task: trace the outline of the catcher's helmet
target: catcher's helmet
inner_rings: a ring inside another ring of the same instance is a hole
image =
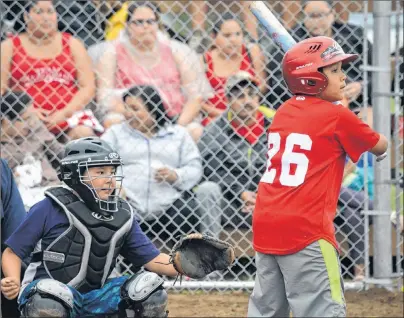
[[[112,189],[114,190],[107,200],[102,200],[98,195],[93,185],[92,181],[84,176],[85,171],[92,167],[101,166],[109,166],[122,167],[122,162],[121,157],[112,148],[109,144],[97,137],[86,137],[81,139],[73,140],[66,145],[64,155],[60,165],[59,179],[71,188],[76,191],[78,195],[82,198],[85,203],[93,212],[97,212],[103,214],[118,211],[118,201],[119,195],[122,185],[123,176],[115,174],[107,176],[102,176],[102,178],[115,178],[115,185]]]
[[[327,87],[328,81],[326,76],[317,70],[323,67],[342,61],[343,64],[350,62],[358,58],[358,54],[345,54],[342,48],[336,41],[331,38],[323,36],[319,36],[304,40],[296,44],[290,49],[286,53],[283,59],[282,64],[283,77],[290,91],[294,94],[317,95]]]

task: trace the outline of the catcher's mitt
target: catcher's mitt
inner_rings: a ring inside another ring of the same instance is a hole
[[[180,275],[185,275],[191,278],[199,279],[202,278],[216,270],[224,270],[232,264],[235,258],[234,247],[228,243],[205,234],[193,233],[183,237],[174,245],[170,254],[172,263],[174,267]]]

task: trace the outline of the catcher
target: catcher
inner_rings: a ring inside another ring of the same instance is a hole
[[[122,165],[120,156],[105,142],[97,138],[84,138],[67,143],[60,169],[60,179],[68,186],[51,188],[45,192],[46,198],[32,207],[25,220],[5,243],[7,247],[3,254],[2,264],[5,277],[1,282],[1,289],[6,298],[11,299],[18,297],[19,308],[23,317],[69,317],[103,315],[146,317],[167,317],[167,294],[163,287],[163,280],[159,275],[175,276],[184,274],[192,278],[201,278],[216,270],[222,270],[231,265],[234,259],[234,251],[230,245],[205,235],[193,234],[183,238],[175,245],[170,255],[159,252],[142,231],[133,217],[133,212],[128,203],[119,197],[123,176],[119,174]],[[139,272],[131,276],[111,277],[118,255],[123,256],[136,267],[144,266],[147,271]],[[21,284],[19,279],[20,275],[21,260],[31,255],[31,260]]]

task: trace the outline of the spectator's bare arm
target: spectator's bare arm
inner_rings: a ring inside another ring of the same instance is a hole
[[[243,10],[243,18],[246,29],[249,34],[254,40],[258,40],[257,20],[256,20],[255,16],[251,13],[250,8],[249,10],[250,1],[241,1],[242,6]]]
[[[76,38],[72,37],[70,44],[71,51],[75,62],[75,66],[77,70],[78,85],[79,89],[76,94],[66,107],[66,111],[67,115],[66,117],[70,117],[76,111],[81,110],[94,98],[95,94],[95,78],[94,73],[92,69],[92,63],[90,58],[83,44]]]
[[[97,78],[97,100],[98,104],[102,107],[104,111],[111,110],[114,108],[112,92],[114,88],[115,84],[116,60],[116,56],[114,48],[110,47],[102,56],[99,61],[96,68]]]
[[[261,92],[265,92],[266,89],[267,91],[267,85],[266,80],[267,76],[266,71],[266,60],[264,55],[259,45],[255,45],[250,49],[253,66],[260,84],[259,87]]]
[[[180,125],[185,126],[193,121],[199,114],[201,110],[202,100],[201,92],[199,92],[198,77],[199,71],[195,68],[199,65],[193,65],[187,61],[188,56],[185,56],[178,51],[174,56],[177,65],[181,76],[181,83],[186,96],[186,101],[181,114],[177,122]]]
[[[5,93],[8,88],[10,73],[11,63],[13,51],[13,45],[12,41],[10,39],[3,41],[1,44],[1,96]]]

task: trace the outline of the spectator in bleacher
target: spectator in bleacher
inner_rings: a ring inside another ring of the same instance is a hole
[[[356,164],[349,160],[346,165],[344,171],[343,180],[338,203],[339,214],[334,222],[340,230],[347,236],[349,245],[349,256],[353,263],[354,281],[360,281],[364,279],[365,262],[364,257],[365,249],[364,242],[366,233],[364,227],[364,218],[362,214],[365,205],[365,201],[368,200],[368,209],[373,211],[374,189],[374,171],[373,158],[370,153],[364,153],[360,158]],[[368,195],[366,199],[365,195],[365,173],[367,173],[367,185]],[[392,210],[402,211],[402,205],[396,208],[395,202],[392,202]],[[393,185],[391,191],[393,201],[395,200],[395,188]],[[369,217],[369,224],[372,224],[372,217]],[[367,168],[365,169],[365,160],[367,160]],[[403,200],[401,195],[400,202]]]
[[[219,184],[224,198],[224,207],[222,224],[226,226],[243,227],[251,225],[251,219],[255,204],[257,186],[266,167],[266,155],[268,150],[266,133],[272,121],[275,112],[268,108],[260,106],[259,90],[257,81],[247,72],[241,71],[228,79],[225,90],[228,101],[228,110],[206,127],[198,145],[203,158],[205,179],[215,183]]]
[[[355,165],[350,159],[345,166],[351,167],[346,175],[344,174],[343,186],[344,186],[355,191],[363,191],[365,186],[365,173],[367,176],[367,180],[368,195],[370,200],[374,200],[374,167],[372,154],[366,151],[360,158]],[[365,170],[365,162],[367,159],[367,167]]]
[[[0,160],[1,181],[0,202],[1,230],[1,251],[2,255],[6,247],[5,242],[23,221],[26,215],[23,203],[11,170],[6,161],[2,157]],[[1,310],[0,315],[3,317],[18,317],[20,315],[16,298],[9,297],[8,292],[6,298],[3,291],[1,294]],[[13,278],[7,280],[19,285],[21,281],[21,277],[15,277]],[[4,283],[7,283],[2,279],[9,274],[7,273],[3,274],[3,268],[1,271],[2,287]]]
[[[207,14],[209,6],[208,1],[189,1],[189,5],[193,32],[189,45],[199,53],[203,53],[208,49],[209,43],[209,38],[205,30],[207,18]],[[253,42],[258,41],[258,36],[257,21],[249,9],[249,1],[227,1],[227,9],[230,10],[232,5],[236,5],[238,9],[233,9],[235,14],[243,17],[247,38]],[[215,11],[220,9],[215,7]],[[216,21],[215,23],[220,21]]]
[[[101,41],[104,40],[104,34],[105,24],[102,13],[100,12],[97,4],[100,1],[92,0],[85,1],[77,0],[53,0],[54,7],[58,15],[58,27],[59,31],[68,33],[82,41],[87,48],[92,45]],[[32,0],[24,0],[22,1],[5,1],[10,3],[10,11],[13,13],[8,15],[12,20],[19,16],[24,10],[24,6]],[[20,29],[24,27],[24,21],[17,20],[15,23],[15,28],[18,33]]]
[[[91,61],[83,44],[77,39],[66,33],[59,32],[57,28],[57,14],[52,1],[37,1],[33,0],[25,3],[25,9],[20,18],[22,29],[18,29],[19,34],[1,43],[1,95],[8,89],[15,91],[26,91],[34,98],[34,107],[40,110],[37,114],[51,132],[59,136],[66,134],[68,138],[76,138],[93,135],[96,130],[102,131],[102,127],[98,124],[91,111],[84,109],[93,98],[95,93],[95,83],[94,74],[91,68]]]
[[[43,198],[43,187],[59,184],[59,180],[55,169],[59,164],[59,159],[63,155],[64,147],[57,141],[55,136],[48,131],[46,127],[31,110],[33,106],[32,98],[26,92],[16,92],[8,91],[1,98],[1,157],[7,160],[16,177],[17,184],[23,197],[25,206],[29,207]]]
[[[195,124],[200,114],[202,98],[198,83],[199,74],[195,69],[198,65],[188,64],[183,55],[173,51],[169,42],[158,38],[159,22],[159,8],[152,2],[141,2],[134,2],[129,5],[125,32],[125,36],[101,57],[97,70],[98,76],[98,101],[105,110],[109,113],[104,121],[104,126],[108,127],[115,123],[123,121],[123,117],[119,113],[123,108],[121,96],[123,90],[135,85],[151,85],[157,88],[164,101],[169,116],[175,118],[178,124],[190,128],[189,124]]]
[[[352,109],[362,105],[363,101],[363,72],[360,68],[363,63],[363,57],[366,53],[368,65],[371,65],[372,53],[372,45],[368,39],[368,52],[364,52],[363,47],[363,40],[365,36],[363,27],[340,22],[336,20],[336,14],[333,9],[332,5],[332,1],[304,1],[303,6],[304,19],[293,27],[291,31],[292,36],[298,41],[315,36],[326,36],[334,38],[345,51],[358,54],[359,58],[352,63],[346,71],[347,77],[347,85],[345,88],[345,101]],[[280,65],[284,54],[279,48],[275,48],[274,52],[272,52],[273,59],[271,59],[268,68],[273,72],[268,85],[273,88],[273,95],[270,96],[269,103],[276,108],[291,96],[283,82]],[[368,84],[368,105],[371,106],[371,79],[369,73]],[[371,121],[371,109],[369,109],[368,122]]]
[[[304,14],[302,8],[308,0],[296,0],[294,1],[284,1],[283,4],[284,8],[283,9],[284,12],[283,17],[284,21],[283,25],[289,29],[293,28],[296,24],[301,19],[301,15]],[[362,2],[358,1],[335,1],[333,3],[336,16],[336,19],[342,23],[348,23],[350,12],[360,12],[363,10],[363,6]],[[328,2],[331,3],[331,1]]]
[[[365,233],[364,222],[364,217],[362,214],[366,200],[364,191],[355,191],[342,185],[340,192],[338,203],[338,213],[334,222],[337,228],[343,232],[347,238],[348,246],[349,247],[348,254],[353,266],[354,281],[361,281],[364,279],[365,261],[364,257],[365,253],[365,235],[369,234]],[[373,200],[369,199],[368,202],[368,209],[373,211]],[[372,224],[372,219],[370,216],[369,221],[369,225]]]
[[[128,8],[130,4],[130,1],[125,1],[115,0],[109,1],[97,0],[93,0],[96,4],[98,8],[99,12],[103,14],[104,23],[105,27],[105,41],[111,41],[116,39],[120,37],[121,32],[125,30],[127,16],[128,14]],[[187,41],[180,33],[175,31],[172,25],[162,19],[161,22],[161,28],[168,33],[170,38],[177,40],[184,43]]]
[[[119,152],[123,160],[126,179],[124,191],[127,199],[136,209],[142,227],[146,233],[158,233],[163,232],[164,238],[171,238],[179,234],[186,233],[196,228],[199,222],[199,216],[203,216],[201,232],[209,230],[219,231],[220,229],[210,228],[216,224],[211,220],[220,215],[220,191],[216,185],[209,182],[198,185],[202,174],[202,168],[201,157],[197,147],[187,130],[178,124],[172,124],[170,117],[157,90],[151,86],[135,86],[124,92],[123,99],[126,108],[125,115],[127,121],[110,127],[101,138],[106,141]]]
[[[127,37],[127,32],[125,32],[126,24],[128,13],[129,1],[111,1],[93,0],[96,4],[99,11],[101,13],[105,31],[105,40],[91,46],[88,49],[89,54],[92,59],[95,66],[98,64],[99,60],[112,43],[123,38]],[[182,52],[187,59],[191,53],[195,55],[197,60],[199,58],[196,52],[187,45],[184,37],[173,29],[172,23],[174,22],[174,18],[171,19],[167,21],[168,20],[161,19],[157,36],[158,40],[164,39],[165,41],[170,40],[169,42],[175,56],[178,50]],[[189,62],[190,65],[194,65],[194,62]],[[177,58],[177,60],[182,60],[181,58]]]
[[[203,55],[203,64],[206,71],[206,75],[209,81],[211,86],[215,91],[215,96],[202,105],[202,107],[207,116],[203,121],[203,125],[207,125],[210,121],[218,116],[226,110],[227,104],[225,93],[225,85],[228,78],[241,70],[248,72],[259,80],[261,90],[265,90],[265,81],[266,77],[265,66],[265,59],[258,44],[249,45],[245,44],[242,26],[232,14],[228,13],[221,17],[219,21],[213,28],[212,32],[214,39],[214,44],[211,49]]]

